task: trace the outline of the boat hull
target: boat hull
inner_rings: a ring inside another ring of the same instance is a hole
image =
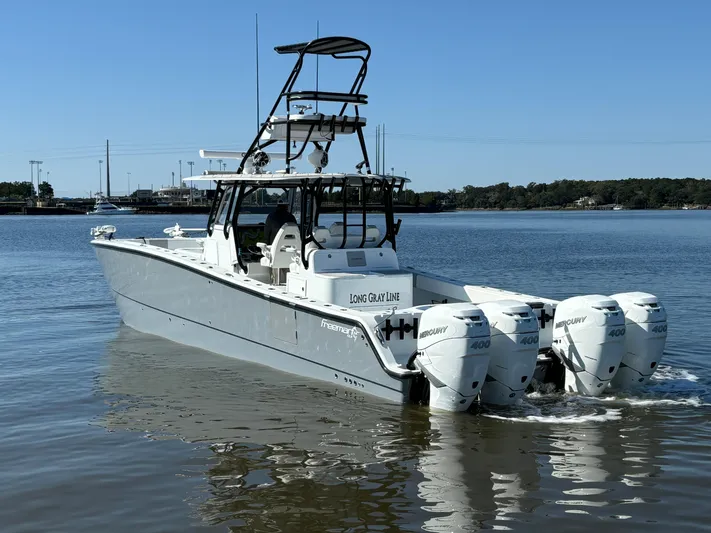
[[[286,372],[333,383],[396,402],[408,401],[411,379],[392,376],[384,371],[375,353],[369,334],[357,321],[350,322],[339,317],[284,303],[266,293],[269,289],[244,290],[203,272],[172,261],[169,257],[157,258],[150,253],[142,254],[104,243],[96,245],[96,252],[124,322],[136,330],[227,356],[264,365]]]
[[[137,210],[117,210],[115,211],[93,212],[87,212],[86,215],[101,216],[112,216],[131,215],[136,214]]]

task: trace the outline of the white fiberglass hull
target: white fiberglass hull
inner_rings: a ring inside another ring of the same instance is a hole
[[[87,215],[106,216],[110,216],[129,215],[136,214],[137,211],[132,209],[118,209],[116,210],[111,210],[95,212],[96,211],[91,211],[86,213]]]
[[[656,368],[666,339],[666,316],[654,296],[642,292],[615,295],[627,307],[649,306],[639,318],[628,315],[628,321],[645,323],[630,346],[636,358],[625,355],[625,318],[617,302],[600,294],[571,298],[562,302],[486,287],[469,286],[411,269],[393,271],[395,276],[412,273],[415,306],[371,311],[327,303],[312,294],[305,296],[236,273],[230,268],[202,260],[201,239],[97,240],[92,242],[125,323],[134,329],[205,350],[353,389],[395,402],[426,401],[432,408],[464,412],[482,391],[481,401],[503,405],[513,403],[521,396],[532,379],[586,395],[600,395],[620,367]],[[363,278],[366,287],[374,290],[377,279]],[[504,324],[510,314],[521,327]],[[430,302],[445,298],[451,303],[432,306]],[[488,318],[497,329],[492,337]],[[642,320],[647,314],[655,320]]]
[[[411,382],[408,378],[396,377],[384,370],[365,327],[357,321],[286,302],[277,297],[276,289],[251,281],[252,288],[241,287],[243,281],[227,282],[216,268],[167,250],[129,250],[110,241],[94,241],[97,255],[113,293],[123,321],[136,330],[234,358],[262,364],[287,372],[332,383],[397,402],[407,401]]]

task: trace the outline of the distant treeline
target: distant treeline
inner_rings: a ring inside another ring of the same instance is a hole
[[[597,205],[619,204],[631,209],[678,207],[689,204],[706,206],[711,204],[711,180],[689,178],[681,179],[656,178],[652,179],[635,179],[596,181],[572,180],[559,180],[549,184],[532,182],[525,186],[510,186],[507,182],[484,187],[466,186],[459,190],[416,192],[408,190],[400,193],[397,200],[401,203],[439,207],[452,207],[468,209],[498,209],[511,208],[515,209],[556,208],[574,206],[576,201],[582,198],[589,198],[583,204],[594,202]]]
[[[466,186],[459,190],[415,192],[411,190],[405,190],[396,194],[396,202],[401,204],[439,208],[484,209],[507,209],[561,208],[575,205],[576,201],[585,198],[583,206],[619,204],[631,209],[678,207],[685,205],[711,206],[711,180],[690,178],[681,179],[655,178],[596,181],[572,180],[559,180],[548,184],[531,182],[526,186],[511,186],[506,182],[484,187]],[[0,182],[0,198],[26,199],[36,194],[33,183],[17,182]],[[44,181],[40,187],[40,196],[53,197],[52,187]],[[325,201],[340,202],[342,197],[340,191],[326,195]],[[369,196],[369,202],[379,202],[378,191],[372,191]],[[278,194],[260,198],[261,203],[277,200]]]
[[[0,182],[0,198],[22,199],[26,199],[34,196],[36,192],[34,186],[31,182],[20,182],[17,181],[13,182]]]

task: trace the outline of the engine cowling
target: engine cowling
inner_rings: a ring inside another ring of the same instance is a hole
[[[478,306],[468,303],[459,304],[440,304],[428,308],[421,314],[417,344],[418,354],[414,362],[428,379],[430,384],[430,403],[431,408],[453,411],[464,411],[469,407],[479,393],[485,380],[490,359],[489,352],[491,342],[489,323],[484,313]]]
[[[621,390],[636,388],[646,383],[656,370],[663,354],[667,336],[667,314],[657,297],[651,294],[640,292],[631,292],[612,295],[624,312],[626,329],[625,340],[625,352],[618,371],[611,382],[611,386]]]
[[[491,333],[490,361],[486,378],[481,391],[481,402],[499,405],[512,404],[522,396],[530,383],[535,370],[539,344],[539,327],[537,318],[530,306],[521,302],[510,300],[504,300],[483,303],[478,306],[484,313],[489,321]]]
[[[588,295],[574,297],[563,301],[557,306],[554,324],[552,349],[566,367],[564,387],[566,391],[596,396],[601,394],[617,372],[625,352],[625,317],[617,302],[610,297],[599,295]]]

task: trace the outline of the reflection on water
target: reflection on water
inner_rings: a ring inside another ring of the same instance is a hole
[[[631,497],[621,498],[619,484],[623,484],[633,489],[645,486],[633,479],[645,477],[649,479],[647,487],[655,487],[654,478],[660,475],[663,464],[661,449],[661,434],[650,435],[646,432],[639,432],[640,428],[618,428],[601,424],[581,430],[575,427],[572,431],[556,431],[551,436],[550,464],[553,469],[551,476],[562,495],[555,503],[564,507],[566,513],[595,514],[594,508],[608,508],[596,512],[601,516],[612,514],[609,508],[617,508],[623,503],[651,503],[642,491],[636,490],[626,491]],[[615,515],[621,518],[630,518],[631,509]]]
[[[634,406],[634,401],[665,402],[663,395],[640,400],[620,398],[583,399],[564,395],[530,395],[518,408],[469,414],[431,413],[426,408],[393,405],[288,374],[177,345],[121,327],[118,337],[109,344],[105,369],[98,382],[110,405],[103,422],[108,429],[140,430],[154,439],[178,438],[211,450],[212,456],[205,472],[206,495],[195,504],[195,513],[207,524],[224,524],[234,531],[353,531],[368,528],[416,531],[475,531],[482,528],[519,529],[550,516],[567,517],[580,527],[583,517],[643,522],[651,517],[663,523],[660,502],[660,485],[666,464],[669,418],[644,406]],[[708,418],[706,407],[698,405],[702,417]]]

